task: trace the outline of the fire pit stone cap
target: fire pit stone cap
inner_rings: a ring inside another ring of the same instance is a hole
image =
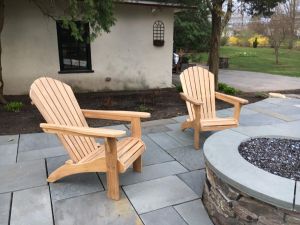
[[[259,136],[268,137],[272,136],[283,137],[300,138],[299,123],[297,124],[290,123],[290,128],[289,130],[286,124],[279,125],[277,124],[272,130],[272,125],[253,127],[244,127],[218,132],[209,137],[204,144],[204,154],[206,165],[222,180],[235,188],[248,195],[277,207],[289,210],[294,210],[300,212],[300,183],[290,179],[274,175],[253,165],[244,159],[238,152],[238,146],[244,141],[250,138]],[[298,132],[292,132],[296,127]]]

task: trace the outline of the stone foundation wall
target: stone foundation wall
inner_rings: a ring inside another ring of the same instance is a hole
[[[213,171],[206,167],[207,175],[203,196],[203,202],[208,213],[215,225],[300,225],[300,213],[281,209],[248,196],[225,183],[214,174]]]

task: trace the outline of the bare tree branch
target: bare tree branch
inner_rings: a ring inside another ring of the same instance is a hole
[[[35,4],[33,5],[36,5],[43,14],[43,15],[52,19],[55,20],[57,19],[52,13],[47,10],[49,8],[47,7],[43,7],[37,0],[33,0],[31,1]],[[51,0],[51,1],[54,5],[54,1]]]
[[[233,2],[232,0],[228,0],[227,6],[227,10],[223,18],[222,23],[222,29],[223,31],[225,27],[228,23],[231,17],[233,10]]]

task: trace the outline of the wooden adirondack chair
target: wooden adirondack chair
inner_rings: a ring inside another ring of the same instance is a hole
[[[247,100],[232,96],[217,92],[215,92],[214,81],[214,75],[207,70],[201,67],[196,66],[188,68],[181,73],[180,78],[183,90],[183,93],[180,93],[181,97],[186,103],[188,111],[189,117],[186,122],[185,122],[180,126],[183,131],[188,128],[194,128],[194,146],[197,150],[200,148],[199,143],[199,131],[208,131],[221,130],[238,126],[240,114],[241,106],[248,103]],[[215,98],[219,99],[234,105],[234,113],[233,117],[223,118],[218,118],[216,115]]]
[[[51,78],[43,77],[34,81],[30,89],[30,96],[33,102],[43,116],[47,123],[41,123],[40,126],[45,132],[57,134],[60,140],[69,154],[70,158],[64,165],[54,171],[48,178],[48,182],[54,182],[66,176],[79,173],[92,172],[106,172],[107,175],[108,197],[115,200],[119,200],[120,196],[119,191],[119,180],[118,173],[123,173],[132,163],[134,171],[141,172],[142,165],[141,156],[145,149],[145,145],[141,139],[141,118],[146,118],[150,117],[150,113],[140,112],[114,111],[92,110],[81,110],[70,86]],[[100,128],[89,128],[85,118],[93,118],[126,121],[131,122],[131,136],[118,141],[117,138],[126,135],[125,131]],[[97,144],[95,138],[105,138],[104,145]]]

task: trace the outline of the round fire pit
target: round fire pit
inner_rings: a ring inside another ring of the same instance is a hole
[[[211,218],[215,225],[251,224],[252,225],[293,225],[300,224],[300,148],[300,135],[299,124],[288,123],[274,126],[246,127],[218,132],[207,139],[204,145],[204,152],[206,164],[207,177],[203,195],[203,202]]]

